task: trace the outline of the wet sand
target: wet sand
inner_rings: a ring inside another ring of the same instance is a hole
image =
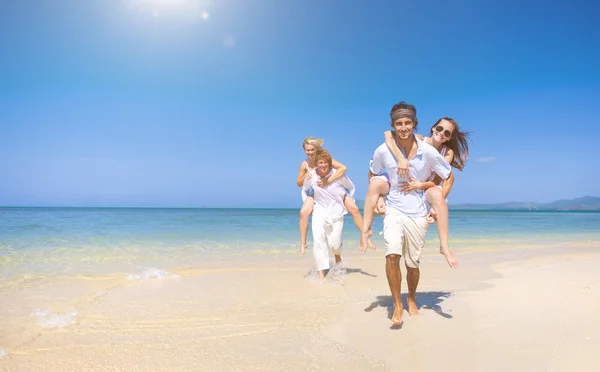
[[[600,361],[600,316],[600,242],[591,241],[571,244],[507,247],[503,249],[456,251],[461,263],[458,270],[449,270],[442,256],[429,249],[422,259],[421,278],[417,300],[422,315],[412,318],[405,312],[403,325],[398,328],[390,327],[392,304],[385,276],[383,250],[361,255],[347,248],[344,254],[345,273],[337,271],[321,283],[310,269],[313,263],[310,249],[302,259],[288,253],[259,257],[236,256],[219,261],[189,263],[188,267],[164,268],[179,277],[128,281],[122,274],[100,278],[84,277],[64,278],[3,292],[0,296],[0,347],[6,354],[0,361],[0,371],[398,371],[409,369],[415,371],[595,371]],[[76,311],[76,315],[62,317],[66,324],[53,328],[41,327],[42,318],[30,314],[38,308],[58,315]],[[403,298],[406,306],[406,286],[403,280]]]

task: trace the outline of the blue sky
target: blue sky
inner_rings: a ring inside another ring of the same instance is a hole
[[[441,116],[454,117],[464,130],[472,131],[471,159],[463,172],[457,172],[449,203],[524,201],[544,201],[600,194],[596,147],[599,139],[600,93],[600,28],[595,20],[600,8],[594,1],[363,1],[138,0],[34,1],[4,1],[0,6],[0,205],[81,206],[268,207],[299,207],[302,201],[294,180],[304,155],[300,144],[305,136],[321,137],[336,159],[347,165],[360,199],[366,194],[368,161],[389,126],[389,109],[400,99],[416,104],[422,134]]]

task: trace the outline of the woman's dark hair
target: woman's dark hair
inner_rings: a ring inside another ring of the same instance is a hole
[[[431,127],[431,134],[432,136],[436,126],[443,120],[450,122],[454,128],[451,138],[443,144],[453,150],[454,156],[450,165],[455,168],[462,171],[469,158],[468,142],[471,132],[461,132],[458,123],[454,119],[447,117],[442,117]]]

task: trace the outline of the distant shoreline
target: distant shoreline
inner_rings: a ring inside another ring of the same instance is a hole
[[[566,200],[559,200],[549,203],[525,202],[513,202],[486,204],[471,203],[449,204],[449,210],[456,211],[520,211],[543,212],[553,211],[558,212],[596,212],[600,211],[600,197],[588,196]],[[176,210],[187,209],[191,210],[202,209],[211,209],[216,210],[229,209],[286,210],[300,209],[300,205],[293,207],[209,207],[201,205],[188,207],[180,206],[165,206],[161,207],[157,206],[0,206],[0,209],[34,208],[59,209],[144,209],[169,209]],[[364,200],[357,199],[356,203],[360,210],[364,209]]]
[[[108,206],[95,206],[91,207],[71,206],[0,206],[0,210],[13,210],[17,209],[30,210],[87,210],[91,211],[96,210],[190,210],[188,211],[203,210],[207,211],[214,210],[267,210],[282,211],[299,210],[299,207],[208,207],[148,207]],[[470,212],[512,212],[553,213],[600,213],[600,208],[596,209],[523,209],[517,208],[513,209],[509,208],[470,208],[454,207],[450,204],[449,211]],[[361,204],[358,209],[363,210],[363,206]]]

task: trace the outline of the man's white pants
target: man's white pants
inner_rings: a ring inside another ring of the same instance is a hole
[[[342,232],[344,220],[343,216],[338,218],[329,218],[318,216],[313,216],[312,220],[313,246],[313,255],[315,259],[317,270],[324,270],[329,269],[329,250],[332,249],[334,254],[338,255],[341,253],[342,241]]]

